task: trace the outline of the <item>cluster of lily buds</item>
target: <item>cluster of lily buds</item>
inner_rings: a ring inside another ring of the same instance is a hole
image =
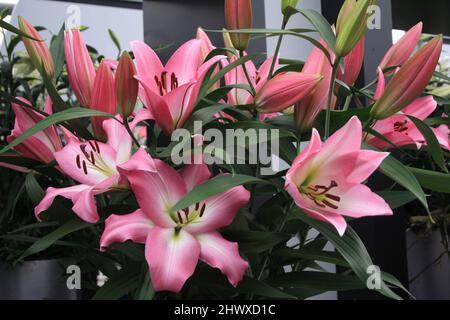
[[[410,58],[395,74],[387,85],[382,94],[371,110],[371,116],[375,119],[380,120],[385,119],[397,113],[410,104],[421,95],[431,79],[433,75],[440,58],[443,44],[443,40],[442,35],[437,36]],[[384,79],[380,81],[383,83]]]

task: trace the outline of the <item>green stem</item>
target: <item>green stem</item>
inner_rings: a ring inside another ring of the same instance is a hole
[[[324,138],[326,141],[330,135],[330,129],[331,115],[332,105],[334,90],[337,74],[341,59],[340,57],[336,57],[335,64],[334,62],[333,68],[332,75],[330,83],[330,87],[328,97],[326,116],[325,127],[325,134]]]
[[[282,33],[278,38],[278,39],[273,60],[271,66],[268,77],[268,79],[271,79],[273,76],[274,71],[276,63],[278,59],[279,53],[280,51],[283,38],[284,35]],[[289,19],[286,15],[283,18],[282,27],[280,28],[284,31],[286,27]]]
[[[256,94],[256,90],[252,82],[246,66],[246,63],[243,63],[242,66],[243,70],[247,80],[252,92],[252,95],[255,96]],[[244,53],[245,52],[241,51],[239,53],[240,58],[244,57]]]
[[[353,96],[351,95],[349,95],[348,97],[347,95],[344,106],[342,110],[345,111],[347,111],[349,108]]]
[[[140,145],[140,144],[134,135],[130,127],[127,119],[125,119],[122,124],[123,124],[125,128],[135,144],[139,149]]]
[[[290,203],[292,204],[286,204],[284,212],[284,216],[280,224],[276,230],[277,233],[281,232],[285,226],[289,216],[289,213],[292,208],[294,204],[294,202]],[[270,259],[270,255],[271,255],[273,251],[273,247],[266,256],[260,271],[258,274],[257,278],[258,282],[262,277],[264,273],[268,263]]]

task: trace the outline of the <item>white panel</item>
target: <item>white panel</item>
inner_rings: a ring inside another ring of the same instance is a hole
[[[109,58],[115,58],[117,55],[117,50],[111,41],[107,31],[110,27],[116,34],[120,40],[124,51],[130,49],[129,42],[133,40],[143,40],[143,23],[142,10],[85,4],[57,1],[33,0],[20,0],[13,13],[12,23],[17,26],[17,16],[24,16],[31,24],[45,26],[53,33],[57,33],[68,16],[66,12],[68,7],[74,5],[79,6],[81,15],[81,24],[90,28],[83,32],[84,40],[90,45],[94,47],[102,54]],[[44,37],[50,38],[47,33],[43,33]]]
[[[306,60],[313,47],[311,43],[299,38],[289,36],[285,38],[290,41],[285,41],[282,46],[280,57],[289,59]],[[265,7],[266,27],[279,29],[281,27],[282,21],[281,5],[279,0],[265,0]],[[289,20],[288,28],[312,28],[311,24],[301,15],[297,14]],[[313,9],[321,13],[321,2],[318,0],[303,0],[299,2],[299,7]],[[273,55],[276,47],[277,39],[275,36],[267,39],[267,48],[269,55]],[[320,38],[315,34],[310,34],[317,39]]]

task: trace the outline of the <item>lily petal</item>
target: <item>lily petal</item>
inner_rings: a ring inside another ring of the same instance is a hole
[[[184,230],[176,231],[174,228],[166,229],[158,227],[154,227],[149,232],[145,248],[145,255],[149,266],[152,285],[156,291],[164,291],[179,292],[188,278],[194,273],[200,254],[200,244],[194,237]]]
[[[129,158],[131,153],[132,145],[132,140],[124,126],[118,121],[114,119],[108,119],[103,122],[103,127],[105,132],[106,132],[108,144],[113,149],[116,151],[116,156],[115,163],[120,164],[125,163]],[[118,120],[122,121],[122,119],[118,119]]]
[[[188,191],[189,192],[197,186],[203,183],[211,177],[211,172],[206,164],[192,164],[184,167],[180,172],[181,176],[185,183]]]
[[[197,71],[200,66],[202,54],[202,44],[201,40],[194,39],[187,42],[180,47],[172,56],[166,65],[166,69],[170,77],[171,74],[174,73],[178,80],[180,86],[184,84],[188,83],[195,79]]]
[[[193,234],[206,233],[214,231],[217,229],[227,226],[233,221],[240,208],[247,204],[250,198],[250,193],[242,186],[237,186],[215,196],[209,198],[204,201],[205,209],[203,216],[197,220],[195,224],[188,224],[185,228],[185,230]]]
[[[164,67],[161,62],[159,58],[152,48],[140,40],[131,42],[131,47],[137,63],[137,71],[139,78],[144,79],[148,79],[147,86],[156,93],[159,90],[157,84],[154,80],[155,76],[160,76],[164,70]]]
[[[43,199],[35,209],[35,216],[39,219],[40,214],[50,208],[55,198],[59,196],[72,200],[74,204],[73,210],[80,218],[89,223],[96,223],[99,219],[95,202],[93,190],[92,186],[80,184],[78,185],[66,188],[60,188],[56,189],[51,187],[47,189],[45,197]]]
[[[154,226],[151,220],[147,217],[143,211],[140,209],[128,215],[112,215],[107,218],[105,222],[105,229],[100,240],[100,248],[104,249],[113,243],[120,243],[131,240],[137,243],[145,244],[150,229]]]
[[[237,243],[227,241],[217,232],[197,235],[196,237],[200,244],[201,249],[200,254],[200,259],[212,267],[220,269],[227,277],[230,282],[235,288],[243,278],[245,271],[249,265],[240,255]]]

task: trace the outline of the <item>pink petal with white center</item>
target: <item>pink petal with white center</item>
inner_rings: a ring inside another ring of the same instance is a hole
[[[83,143],[75,139],[71,139],[67,145],[60,151],[55,153],[54,155],[57,162],[62,171],[73,179],[83,184],[92,185],[99,183],[117,173],[116,168],[116,153],[109,145],[102,143],[92,141]],[[96,159],[92,162],[92,158]],[[85,156],[88,155],[89,159]]]
[[[186,195],[187,191],[183,180],[176,170],[159,160],[153,160],[157,170],[156,172],[142,171],[128,171],[125,174],[130,182],[132,189],[141,208],[156,225],[169,228],[177,226],[173,219],[176,215],[172,217],[169,211],[176,203]]]
[[[249,265],[240,255],[237,243],[227,241],[217,232],[213,232],[197,235],[196,237],[200,244],[201,249],[200,254],[200,259],[212,267],[220,269],[227,277],[230,282],[235,288],[243,278],[245,272]]]
[[[201,62],[202,52],[202,44],[200,40],[194,39],[183,44],[172,56],[169,60],[166,66],[166,69],[168,73],[168,78],[170,79],[172,73],[176,76],[178,80],[178,84],[181,86],[194,80],[195,80],[197,71],[200,66]]]
[[[105,222],[105,229],[100,240],[100,248],[103,249],[114,243],[122,243],[131,240],[137,243],[145,244],[150,229],[154,226],[151,220],[147,217],[143,211],[140,209],[128,215],[112,215],[107,218]]]
[[[158,227],[154,227],[149,232],[145,248],[145,255],[149,266],[151,281],[155,291],[163,291],[180,292],[187,279],[194,273],[200,254],[200,244],[194,237],[184,230],[166,229]]]
[[[211,232],[223,227],[227,226],[232,223],[240,208],[247,204],[250,198],[250,193],[242,186],[237,186],[215,196],[206,199],[200,206],[205,205],[205,209],[203,215],[196,220],[195,223],[188,224],[185,228],[186,231],[195,234]]]

